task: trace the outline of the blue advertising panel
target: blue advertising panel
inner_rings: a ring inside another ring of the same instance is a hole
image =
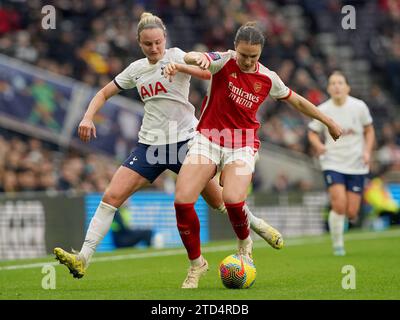
[[[388,184],[388,188],[392,195],[394,200],[396,200],[399,205],[400,205],[400,184],[392,183],[390,184]]]
[[[169,194],[162,192],[150,192],[142,191],[134,194],[128,201],[127,206],[131,213],[130,224],[131,228],[141,228],[152,229],[154,234],[162,237],[164,247],[184,247],[177,229],[174,205],[174,194]],[[195,207],[200,223],[200,238],[202,244],[208,243],[209,239],[208,214],[208,207],[204,199],[201,196],[196,203]],[[85,196],[86,214],[86,230],[97,208],[98,205],[101,200],[102,194],[94,193]],[[115,248],[111,229],[98,247],[96,252],[113,251]]]

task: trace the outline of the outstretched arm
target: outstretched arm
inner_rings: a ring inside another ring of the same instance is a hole
[[[191,65],[195,65],[201,68],[202,69],[208,69],[210,65],[210,61],[205,54],[200,52],[196,52],[192,51],[193,52],[186,53],[184,57],[184,59],[185,63]]]
[[[333,139],[336,140],[341,136],[342,132],[341,127],[330,118],[321,112],[316,106],[306,99],[300,95],[293,92],[285,101],[304,114],[310,117],[320,121],[325,124],[328,128],[330,134]]]
[[[80,139],[85,142],[89,142],[92,136],[96,138],[96,130],[95,126],[93,122],[94,115],[98,112],[108,99],[121,91],[112,80],[107,85],[97,92],[97,93],[92,99],[89,104],[88,108],[81,121],[78,128],[78,134]]]

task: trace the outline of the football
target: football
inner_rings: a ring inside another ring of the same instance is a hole
[[[223,259],[219,266],[219,275],[221,279],[223,284],[226,288],[233,289],[241,289],[250,288],[254,284],[256,277],[256,268],[252,260],[245,256],[237,254],[232,254]]]

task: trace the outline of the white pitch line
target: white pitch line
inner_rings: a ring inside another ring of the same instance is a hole
[[[154,257],[170,256],[177,255],[186,254],[186,250],[182,249],[170,249],[172,250],[167,250],[152,252],[148,252],[111,256],[99,257],[91,259],[91,263],[100,262],[116,261],[134,259],[140,259]],[[345,235],[345,240],[369,240],[381,238],[387,238],[400,237],[400,230],[394,230],[392,231],[388,231],[382,234],[378,232],[374,233],[366,233]],[[0,267],[0,271],[9,270],[14,270],[38,268],[48,265],[57,266],[60,262],[41,262],[37,263],[13,265]],[[289,239],[285,241],[285,245],[290,246],[295,246],[307,244],[315,244],[324,242],[329,240],[329,237],[320,236],[319,237],[303,239]],[[212,247],[205,247],[201,250],[206,253],[209,252],[218,252],[236,249],[234,244],[232,245],[224,245]],[[258,241],[254,243],[254,247],[257,248],[266,246],[265,241]]]

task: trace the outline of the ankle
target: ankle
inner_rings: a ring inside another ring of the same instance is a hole
[[[191,260],[190,261],[191,266],[195,268],[197,268],[203,266],[205,262],[204,262],[205,260],[203,256],[201,254],[198,258]]]
[[[251,246],[253,242],[250,236],[250,234],[248,237],[242,240],[240,239],[238,239],[238,246],[241,247],[246,247]]]

